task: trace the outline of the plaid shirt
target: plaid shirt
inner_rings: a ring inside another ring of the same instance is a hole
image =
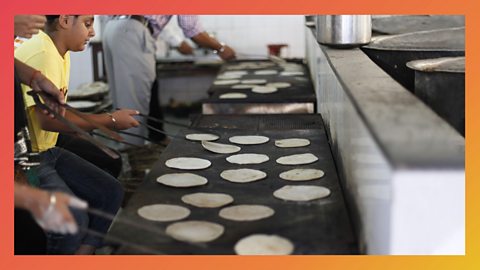
[[[198,16],[194,15],[177,15],[178,24],[183,31],[184,35],[188,38],[190,38],[204,31],[200,23]],[[148,21],[153,30],[152,37],[157,38],[160,33],[173,16],[174,15],[145,15],[145,17]]]

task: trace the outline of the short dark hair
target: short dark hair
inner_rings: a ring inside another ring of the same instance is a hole
[[[47,21],[50,23],[54,21],[58,18],[59,18],[60,15],[46,15]]]

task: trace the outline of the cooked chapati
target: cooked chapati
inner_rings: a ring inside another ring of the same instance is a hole
[[[272,208],[262,205],[237,205],[220,209],[219,216],[225,219],[237,221],[251,221],[263,219],[271,216],[276,212]]]
[[[212,83],[215,85],[229,85],[236,84],[240,82],[241,81],[237,79],[233,79],[231,80],[217,80]]]
[[[229,138],[229,141],[233,143],[245,145],[248,145],[261,144],[265,143],[269,141],[269,138],[264,136],[252,135],[246,135],[244,136],[233,136]]]
[[[258,85],[250,84],[237,84],[232,86],[231,85],[231,89],[250,89]]]
[[[219,99],[242,99],[247,98],[247,95],[244,93],[234,92],[229,93],[221,94],[219,97]]]
[[[255,71],[254,74],[257,75],[273,75],[278,73],[278,71],[274,70],[257,70],[259,71]]]
[[[275,140],[275,146],[282,148],[286,148],[301,147],[310,145],[310,141],[308,139],[298,138],[289,138],[287,139]]]
[[[176,221],[188,217],[190,214],[190,210],[187,208],[181,206],[165,204],[154,204],[152,205],[147,205],[142,207],[137,210],[138,215],[148,220],[165,222],[170,221]]]
[[[306,181],[318,179],[324,176],[324,172],[322,170],[316,169],[295,169],[291,170],[280,173],[279,177],[282,179],[290,181]]]
[[[270,82],[272,83],[267,83],[266,86],[269,86],[274,87],[279,89],[280,88],[287,88],[291,86],[291,84],[287,82]]]
[[[263,84],[267,83],[267,80],[263,79],[249,79],[245,80],[241,80],[240,82],[243,84]]]
[[[216,153],[225,154],[229,154],[238,152],[242,149],[241,148],[235,145],[225,144],[212,142],[206,141],[202,141],[202,146],[206,149],[212,152]]]
[[[263,154],[247,153],[243,153],[245,154],[239,154],[230,156],[225,159],[230,163],[237,164],[260,164],[265,162],[269,160],[269,156]]]
[[[192,134],[188,134],[184,137],[186,137],[186,139],[194,141],[214,141],[220,138],[216,135],[215,134],[201,133],[194,133]]]
[[[263,179],[267,177],[267,174],[264,172],[259,170],[249,169],[244,168],[242,169],[238,169],[224,170],[220,175],[222,178],[228,181],[236,183],[246,183],[256,181]]]
[[[251,91],[255,93],[263,94],[267,94],[277,92],[278,90],[277,88],[270,86],[254,86]]]
[[[206,178],[199,175],[194,174],[190,173],[173,173],[169,174],[165,174],[157,178],[157,182],[158,182],[165,185],[173,187],[189,187],[205,185],[208,181]]]
[[[183,195],[181,199],[184,203],[203,208],[215,208],[223,206],[229,204],[233,202],[233,197],[227,194],[221,193],[206,193],[201,192],[197,193]]]
[[[287,185],[277,190],[273,193],[274,197],[285,200],[290,201],[307,201],[324,198],[330,195],[330,191],[327,187],[308,185],[297,185],[293,186],[291,185]]]
[[[190,242],[207,242],[212,241],[216,239],[222,235],[224,231],[224,227],[222,225],[210,222],[204,221],[186,221],[182,222],[173,223],[166,228],[166,234],[177,240],[181,241]]]
[[[212,163],[208,160],[199,158],[189,157],[176,157],[178,158],[173,158],[166,161],[165,164],[167,167],[171,168],[187,170],[192,170],[203,169],[208,168],[211,164]]]
[[[284,165],[296,165],[309,164],[314,162],[318,160],[318,158],[314,155],[310,153],[305,153],[303,154],[298,154],[281,157],[276,160],[277,163]]]
[[[294,249],[294,245],[287,239],[283,237],[275,235],[255,234],[243,238],[235,244],[234,249],[236,254],[241,255],[287,255],[292,254]]]

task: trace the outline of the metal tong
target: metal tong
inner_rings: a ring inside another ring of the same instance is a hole
[[[50,114],[54,115],[55,119],[56,119],[71,129],[80,137],[88,141],[96,146],[106,153],[106,154],[115,159],[119,158],[118,154],[106,146],[101,142],[93,137],[87,132],[80,128],[46,105],[40,100],[40,96],[45,100],[47,100],[55,102],[52,96],[42,91],[37,91],[33,90],[28,92],[27,92],[33,99],[35,103],[40,109],[45,110]],[[87,122],[91,124],[112,138],[118,141],[122,141],[123,139],[119,134],[94,121],[93,121],[67,104],[62,104],[58,103],[58,104],[82,119]]]
[[[110,214],[100,210],[88,207],[87,213],[93,215],[112,221],[126,225],[145,231],[149,232],[162,237],[166,237],[171,238],[164,231],[157,227],[147,224],[141,223],[127,219],[121,218],[115,215]],[[114,242],[137,250],[154,254],[161,254],[160,252],[134,243],[128,242],[124,240],[110,235],[106,235],[89,229],[81,228],[88,233],[97,236],[102,237],[106,237],[108,241]],[[207,247],[205,243],[199,243],[185,242],[184,244],[193,246],[201,248],[205,248]]]
[[[176,122],[163,119],[159,119],[145,114],[139,113],[138,115],[145,118],[145,119],[164,124],[168,124],[185,128],[191,130],[201,132],[208,132],[212,134],[216,135],[220,137],[220,135],[214,132],[210,129],[208,129],[194,128],[189,125],[184,124]],[[160,133],[170,136],[171,135],[167,134],[163,131],[156,129],[156,128],[149,125],[145,125],[149,128]],[[174,137],[179,137],[177,136],[171,136]]]

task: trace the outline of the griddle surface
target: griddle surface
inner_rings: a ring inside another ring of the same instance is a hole
[[[269,156],[270,160],[262,164],[252,165],[236,165],[228,163],[225,159],[228,155],[211,153],[201,147],[200,142],[193,142],[181,139],[173,139],[138,190],[120,214],[118,219],[125,219],[157,228],[162,231],[173,222],[156,222],[145,220],[137,215],[137,209],[145,205],[161,203],[180,205],[189,208],[192,212],[186,220],[201,220],[214,222],[225,226],[225,233],[217,239],[202,246],[194,246],[163,235],[154,233],[116,222],[112,226],[109,235],[130,243],[140,245],[167,254],[234,254],[233,248],[236,242],[246,236],[257,233],[276,234],[288,238],[295,246],[294,254],[358,254],[357,245],[346,208],[327,139],[323,129],[297,130],[270,130],[254,131],[219,129],[215,132],[222,136],[217,142],[228,143],[228,137],[236,135],[265,135],[271,139],[267,144],[243,146],[240,153],[263,153]],[[232,205],[247,204],[261,204],[273,208],[276,213],[270,218],[249,222],[239,222],[222,219],[218,215],[220,208],[206,209],[183,204],[181,196],[196,192],[220,192],[230,194],[235,199]],[[178,188],[168,187],[156,182],[158,176],[168,173],[183,172],[175,169],[167,168],[164,164],[167,159],[183,156],[206,158],[212,162],[212,167],[194,172],[207,178],[209,182],[205,186],[189,188]],[[329,188],[332,193],[328,198],[306,202],[288,202],[273,198],[273,192],[285,185],[320,185]],[[268,174],[266,179],[246,184],[231,183],[220,178],[221,171],[236,168],[249,168],[262,170]],[[325,173],[324,177],[315,181],[299,182],[285,181],[278,178],[279,173],[295,168],[311,168],[322,169]],[[275,160],[282,156],[310,152],[318,156],[319,161],[309,165],[293,166],[278,165]],[[274,146],[274,140],[293,137],[308,138],[311,142],[310,146],[298,148],[278,148]],[[117,249],[118,254],[135,254],[144,252],[124,246]]]
[[[287,88],[280,88],[277,92],[266,94],[261,94],[252,92],[251,89],[231,89],[231,85],[212,85],[208,92],[212,95],[207,99],[202,102],[205,103],[230,103],[234,104],[253,103],[281,103],[304,102],[316,102],[316,98],[308,69],[302,64],[302,71],[305,75],[297,76],[280,76],[279,74],[284,71],[282,67],[278,66],[269,67],[265,69],[278,71],[278,74],[272,75],[255,75],[254,72],[263,69],[256,69],[246,70],[250,73],[241,77],[239,80],[264,79],[269,83],[278,82],[287,82],[291,84],[291,86]],[[220,99],[219,96],[231,92],[247,93],[247,98],[243,99]],[[221,70],[220,74],[224,71],[228,71],[229,64],[226,64]]]

